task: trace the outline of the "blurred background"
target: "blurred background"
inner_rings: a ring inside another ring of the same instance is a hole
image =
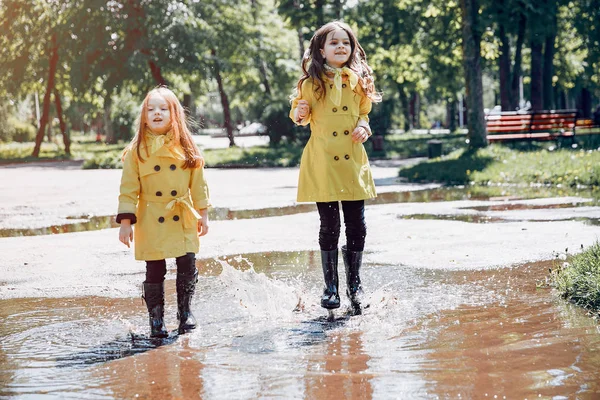
[[[36,142],[31,156],[38,157],[41,143],[63,133],[67,156],[70,152],[70,138],[78,135],[109,144],[130,141],[140,104],[148,90],[160,84],[173,88],[195,122],[194,133],[227,137],[231,146],[236,146],[236,139],[245,135],[266,135],[269,147],[302,145],[308,136],[307,129],[294,127],[288,117],[289,98],[300,75],[300,60],[314,31],[328,21],[339,19],[353,26],[375,72],[377,89],[384,94],[384,102],[375,106],[371,115],[374,133],[382,135],[440,129],[447,133],[459,132],[468,122],[467,79],[474,70],[481,74],[483,107],[486,113],[533,109],[577,109],[581,118],[591,118],[600,101],[600,2],[593,0],[348,0],[183,0],[4,0],[0,4],[0,142]],[[472,40],[480,46],[478,57],[464,57],[463,40]]]

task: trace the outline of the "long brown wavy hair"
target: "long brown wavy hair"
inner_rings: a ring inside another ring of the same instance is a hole
[[[172,141],[180,145],[185,156],[185,160],[183,168],[198,168],[204,166],[204,160],[200,152],[193,139],[189,128],[189,124],[183,107],[173,92],[165,86],[160,86],[151,90],[146,96],[141,106],[140,114],[136,122],[136,134],[132,141],[125,150],[124,154],[134,148],[136,149],[138,158],[141,162],[145,161],[141,155],[141,146],[143,143],[146,148],[146,156],[150,156],[146,141],[145,134],[147,127],[147,112],[149,99],[153,94],[157,94],[163,97],[167,103],[170,112],[171,120],[171,129]]]
[[[301,88],[304,81],[310,78],[316,83],[315,91],[318,98],[325,98],[327,86],[322,78],[326,71],[324,66],[325,60],[321,53],[326,41],[327,35],[331,32],[338,29],[342,29],[347,33],[350,40],[351,48],[351,53],[345,66],[349,68],[355,72],[359,78],[359,82],[366,96],[374,103],[381,102],[382,96],[375,88],[372,68],[368,65],[366,55],[364,51],[351,28],[346,23],[339,21],[333,21],[326,24],[317,30],[310,41],[309,47],[305,52],[302,62],[303,75],[299,80],[297,84],[297,93],[301,95]]]

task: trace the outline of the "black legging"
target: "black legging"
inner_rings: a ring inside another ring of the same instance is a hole
[[[146,283],[161,283],[164,281],[166,273],[166,262],[163,258],[162,260],[156,260],[146,261]],[[187,253],[184,255],[176,258],[177,270],[178,274],[192,275],[196,272],[195,261],[195,253]]]
[[[364,200],[356,201],[341,201],[344,218],[344,222],[346,229],[346,245],[348,250],[355,251],[363,251],[366,235],[366,227],[364,215]],[[319,243],[321,250],[328,251],[336,249],[338,246],[341,225],[340,221],[339,202],[317,202],[317,206],[321,221],[319,235]]]

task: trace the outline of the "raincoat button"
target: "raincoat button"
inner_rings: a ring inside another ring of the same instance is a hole
[[[177,215],[176,214],[173,218],[174,221],[179,221],[179,216]]]
[[[162,192],[161,191],[157,191],[156,194],[156,196],[162,196]]]
[[[349,133],[348,129],[347,131],[346,129],[344,132],[344,135],[348,135]]]
[[[334,113],[337,112],[337,108],[333,108],[332,110]]]
[[[171,193],[172,196],[176,196],[177,195],[177,191],[176,190],[172,190]]]
[[[163,223],[165,219],[164,220],[164,216],[163,218],[162,216],[158,218],[158,222],[161,223]]]
[[[348,107],[347,106],[343,106],[342,110],[343,108],[343,111],[347,111],[348,109]]]
[[[171,164],[170,167],[170,169],[174,171],[176,169],[176,165],[175,164]]]
[[[154,168],[155,171],[160,171],[161,167],[159,165],[155,165]]]
[[[338,161],[339,159],[339,157],[338,156],[334,156],[334,160]]]
[[[344,157],[346,160],[350,159],[350,157],[347,153]]]
[[[346,88],[348,86],[346,84],[342,84],[342,88]]]
[[[333,136],[337,136],[337,132],[334,131],[333,134]]]

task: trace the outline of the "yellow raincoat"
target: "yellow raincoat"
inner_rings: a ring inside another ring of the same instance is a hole
[[[301,159],[297,198],[297,202],[326,202],[348,200],[362,200],[376,197],[376,192],[366,152],[362,143],[352,142],[352,133],[361,119],[368,124],[368,114],[371,109],[371,101],[365,95],[359,83],[353,90],[347,81],[342,84],[341,102],[336,106],[332,100],[333,81],[326,78],[325,82],[330,85],[325,99],[315,97],[314,86],[311,77],[303,82],[300,95],[293,100],[290,117],[296,124],[303,125],[310,124],[311,136],[303,151]],[[310,115],[300,122],[296,120],[296,109],[299,100],[306,100],[310,107]]]
[[[140,162],[135,147],[125,154],[120,190],[118,214],[135,214],[137,222],[134,226],[134,236],[135,256],[136,260],[158,260],[178,257],[190,252],[195,253],[199,252],[199,241],[197,229],[198,211],[210,206],[208,186],[204,178],[203,168],[190,169],[182,167],[184,161],[181,149],[163,145],[148,157],[143,143],[140,150],[145,162]]]

